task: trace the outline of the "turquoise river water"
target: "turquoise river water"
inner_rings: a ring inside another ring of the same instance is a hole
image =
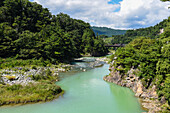
[[[112,83],[108,83],[103,80],[103,76],[109,74],[109,69],[108,71],[109,65],[107,64],[106,63],[103,67],[92,69],[85,72],[71,73],[72,72],[65,73],[64,77],[61,81],[56,83],[57,85],[61,86],[62,89],[65,90],[65,94],[57,99],[50,102],[33,104],[29,104],[20,106],[0,107],[0,113],[139,113],[143,112],[138,101],[134,96],[134,94],[130,89],[121,87],[116,85]]]

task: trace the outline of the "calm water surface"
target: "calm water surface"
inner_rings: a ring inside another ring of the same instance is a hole
[[[127,88],[125,88],[103,81],[103,76],[109,74],[108,68],[110,67],[107,64],[102,67],[89,70],[85,72],[73,73],[67,73],[63,76],[67,76],[68,77],[64,77],[62,81],[56,83],[56,84],[61,86],[64,91],[65,89],[65,94],[57,99],[53,101],[44,103],[32,104],[25,105],[21,106],[3,107],[0,108],[0,113],[139,113],[143,112],[138,101],[134,96],[133,92]]]

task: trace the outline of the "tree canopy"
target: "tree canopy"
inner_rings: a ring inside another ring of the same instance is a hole
[[[107,51],[104,45],[100,39],[96,38],[94,33],[90,27],[90,24],[85,22],[81,20],[72,19],[69,15],[61,13],[57,15],[52,15],[49,10],[34,2],[30,2],[27,0],[1,0],[0,3],[0,57],[5,58],[10,57],[14,57],[22,59],[40,59],[38,58],[48,59],[51,61],[60,61],[69,60],[74,57],[78,57],[82,54],[87,52],[95,56],[101,55],[105,55]],[[101,44],[95,44],[99,41],[101,41]]]
[[[123,68],[122,75],[126,76],[125,75],[131,68],[138,69],[140,70],[138,74],[137,74],[142,82],[142,83],[147,90],[149,88],[156,84],[158,96],[159,95],[160,100],[163,96],[167,101],[169,105],[170,103],[170,54],[170,16],[166,21],[167,25],[164,28],[164,33],[160,34],[158,38],[153,38],[153,39],[149,37],[137,37],[126,46],[123,48],[118,49],[115,54],[112,58],[117,57],[117,59],[114,59],[114,67],[116,68],[120,66]],[[154,37],[157,37],[156,33]]]

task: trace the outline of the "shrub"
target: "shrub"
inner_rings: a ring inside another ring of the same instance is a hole
[[[49,76],[53,75],[52,74],[51,70],[48,68],[46,71],[46,75]]]
[[[25,72],[28,72],[30,70],[27,68],[23,68],[21,69]]]
[[[30,69],[36,69],[38,68],[34,65],[30,67],[32,68]]]

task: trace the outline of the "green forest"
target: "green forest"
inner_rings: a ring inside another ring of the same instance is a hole
[[[79,57],[86,54],[93,56],[99,56],[108,54],[107,48],[105,48],[103,40],[100,38],[95,36],[95,34],[91,28],[90,24],[83,21],[71,18],[69,15],[62,13],[53,16],[47,8],[43,8],[42,5],[26,0],[1,0],[0,3],[0,71],[0,106],[3,105],[15,104],[22,103],[20,104],[39,102],[43,102],[52,100],[64,92],[60,87],[55,84],[58,80],[58,69],[67,70],[67,67],[62,67],[63,63],[70,63],[74,58]],[[39,74],[30,73],[34,71]],[[17,83],[11,85],[10,83]]]
[[[138,69],[140,73],[135,73],[142,82],[143,85],[147,90],[155,84],[160,101],[163,97],[166,101],[164,112],[170,112],[170,35],[170,17],[166,19],[154,26],[132,30],[121,30],[114,31],[108,28],[91,27],[90,24],[80,20],[71,18],[69,15],[62,13],[56,15],[52,15],[48,8],[44,8],[39,4],[35,2],[31,2],[28,0],[1,0],[0,3],[0,69],[9,71],[10,69],[20,70],[23,74],[32,70],[37,70],[42,66],[45,74],[43,77],[41,73],[35,76],[31,75],[27,76],[34,80],[36,84],[29,84],[28,86],[16,85],[9,85],[1,83],[2,75],[0,75],[0,97],[1,95],[0,105],[10,104],[10,101],[15,103],[34,102],[51,100],[57,97],[55,96],[63,91],[61,88],[55,85],[58,75],[51,71],[49,67],[53,64],[57,64],[53,68],[61,68],[60,63],[68,63],[74,59],[84,55],[99,56],[105,56],[108,52],[108,48],[105,47],[105,44],[128,44],[124,47],[116,49],[115,54],[110,57],[112,62],[111,66],[114,66],[116,71],[119,71],[124,78],[126,74],[130,69]],[[13,80],[13,76],[5,75],[9,80]],[[165,2],[170,0],[160,0]],[[31,66],[32,69],[26,68]],[[163,30],[162,34],[159,30]]]
[[[105,27],[99,27],[93,26],[90,28],[92,28],[96,36],[99,35],[103,36],[101,37],[103,38],[111,37],[113,35],[122,35],[126,33],[126,30],[113,29]],[[104,36],[105,36],[106,37],[104,37]]]
[[[114,59],[114,62],[115,61],[113,65],[117,70],[121,72],[122,75],[125,75],[131,68],[135,69],[139,69],[139,73],[137,73],[145,88],[148,89],[154,85],[156,85],[157,89],[157,93],[159,96],[160,101],[162,99],[160,98],[165,98],[168,104],[170,105],[170,17],[154,27],[150,27],[145,29],[141,29],[134,31],[127,31],[127,35],[129,32],[136,33],[139,31],[139,35],[140,33],[144,35],[142,37],[138,36],[132,41],[124,48],[120,48],[116,51],[115,55],[112,56],[112,60]],[[157,31],[159,31],[160,28],[164,28],[164,32],[161,34],[157,35],[158,32],[154,31],[148,35],[145,35],[148,33],[145,31],[154,30],[151,28],[157,28]],[[165,111],[167,110],[167,113],[170,109],[168,107]],[[158,27],[159,24],[162,27]],[[155,38],[153,34],[153,33],[155,33]],[[121,69],[119,68],[117,67],[121,67]],[[132,33],[131,36],[133,35]]]
[[[10,58],[27,60],[28,59],[40,59],[47,60],[52,63],[70,61],[75,57],[79,57],[83,54],[89,54],[93,56],[99,56],[107,54],[107,50],[104,46],[104,42],[100,39],[96,37],[94,33],[90,27],[90,24],[85,22],[81,20],[72,19],[69,15],[61,13],[57,15],[52,15],[48,9],[41,6],[41,5],[34,2],[30,2],[27,0],[1,0],[0,3],[0,58]],[[4,61],[0,60],[0,64]]]
[[[112,37],[107,38],[103,39],[105,40],[105,43],[110,44],[127,44],[129,43],[134,39],[140,36],[142,36],[147,37],[152,39],[159,38],[160,30],[166,27],[167,27],[168,19],[166,19],[156,25],[154,26],[149,27],[147,28],[143,28],[132,30],[127,30],[125,34],[121,35],[112,35]]]

